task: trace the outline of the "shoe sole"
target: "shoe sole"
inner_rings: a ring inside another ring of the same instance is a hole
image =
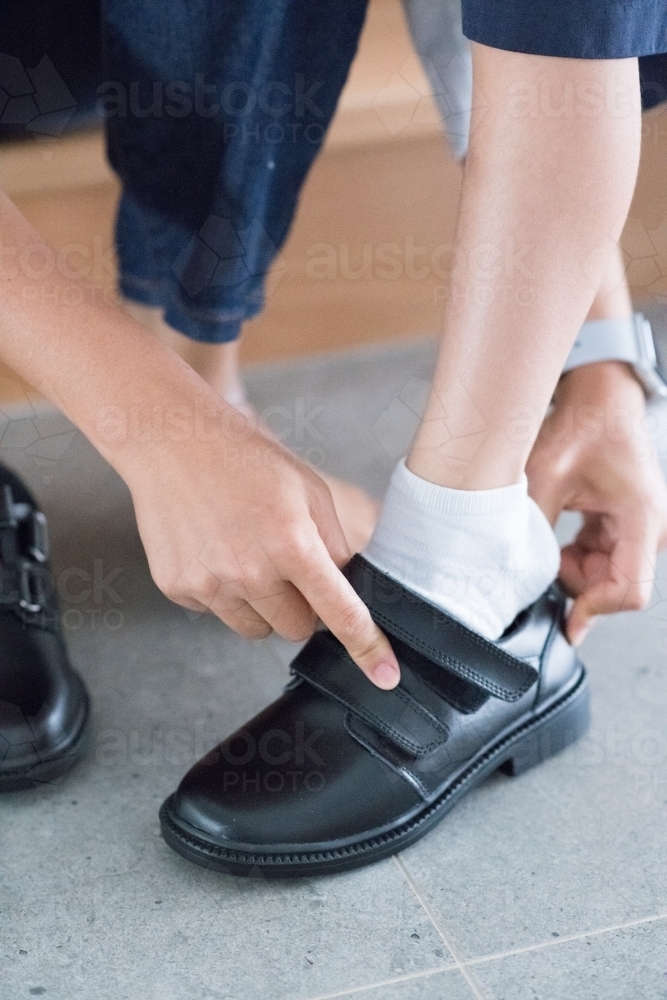
[[[16,791],[40,787],[57,782],[79,761],[85,749],[87,737],[87,726],[89,714],[89,699],[85,688],[82,693],[83,711],[79,725],[64,746],[60,747],[57,753],[40,760],[26,768],[4,771],[0,771],[0,793]]]
[[[430,803],[408,821],[385,833],[343,846],[304,852],[284,853],[256,852],[217,845],[198,837],[194,829],[185,830],[172,814],[173,794],[164,802],[160,810],[161,833],[166,843],[183,857],[200,866],[231,875],[261,878],[295,878],[334,873],[361,867],[397,853],[421,838],[445,816],[464,794],[497,769],[515,777],[558,753],[584,735],[590,723],[590,695],[586,672],[582,666],[580,679],[574,688],[540,715],[534,716],[479,752],[464,771]]]

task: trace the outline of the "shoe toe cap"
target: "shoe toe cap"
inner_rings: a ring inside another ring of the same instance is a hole
[[[2,614],[0,654],[0,771],[26,770],[37,766],[46,759],[62,752],[77,738],[84,727],[88,711],[88,698],[82,681],[70,668],[62,638],[54,632],[26,627],[11,611]]]
[[[344,726],[345,708],[305,690],[296,699],[290,692],[202,759],[187,774],[169,803],[171,821],[198,832],[219,845],[264,848],[321,845],[357,837],[390,825],[419,805],[421,800],[413,787],[349,735]]]

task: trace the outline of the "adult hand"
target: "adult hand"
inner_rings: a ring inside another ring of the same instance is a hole
[[[318,616],[336,635],[362,670],[380,687],[392,688],[399,682],[399,668],[389,642],[373,622],[369,612],[339,569],[351,556],[334,510],[329,489],[320,478],[217,395],[178,355],[81,280],[78,285],[55,268],[49,275],[49,296],[26,270],[13,264],[0,270],[0,357],[66,413],[123,478],[132,492],[140,532],[154,579],[167,596],[195,610],[207,608],[244,636],[262,637],[274,629],[288,639],[305,639],[314,630]],[[5,253],[16,263],[39,247],[47,262],[55,257],[7,197],[0,193],[0,225]]]
[[[117,466],[132,491],[138,525],[154,581],[171,600],[194,610],[209,609],[239,634],[249,638],[263,638],[273,630],[289,640],[306,640],[314,630],[319,617],[345,646],[351,657],[378,687],[392,689],[400,678],[399,667],[388,640],[371,619],[369,611],[340,571],[351,555],[335,512],[329,489],[319,476],[258,426],[256,421],[231,407],[195,376],[196,393],[166,405],[150,447],[127,445]]]
[[[566,625],[569,640],[576,645],[583,640],[596,615],[643,608],[651,596],[657,550],[667,545],[667,487],[651,441],[642,423],[646,408],[643,391],[627,364],[604,361],[573,370],[561,379],[554,400],[554,407],[544,422],[526,467],[530,492],[553,525],[563,509],[581,512],[584,524],[573,542],[562,550],[560,580],[566,592],[576,599]]]

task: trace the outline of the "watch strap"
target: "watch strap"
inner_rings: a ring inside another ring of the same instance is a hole
[[[623,319],[603,319],[588,321],[583,324],[563,368],[563,373],[587,364],[613,360],[627,363],[631,366],[649,398],[667,395],[667,386],[658,372],[656,355],[650,323],[641,313],[635,313],[632,317]]]

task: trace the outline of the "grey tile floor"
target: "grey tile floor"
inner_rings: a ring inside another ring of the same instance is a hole
[[[349,997],[361,1000],[655,1000],[667,998],[667,743],[665,663],[667,632],[667,562],[662,561],[654,599],[647,612],[605,620],[593,630],[583,650],[593,683],[593,728],[584,741],[519,780],[497,775],[469,795],[431,834],[399,857],[355,873],[289,884],[233,879],[194,867],[170,851],[158,836],[157,808],[192,761],[281,691],[293,649],[275,638],[259,646],[242,642],[216,621],[188,614],[165,600],[150,581],[125,488],[85,441],[57,413],[12,411],[3,417],[0,456],[26,475],[49,514],[64,622],[73,660],[90,687],[94,703],[90,741],[85,760],[57,785],[0,798],[0,1000],[45,996],[46,1000],[315,1000]],[[291,446],[308,458],[381,494],[395,460],[409,441],[432,362],[433,346],[427,343],[255,370],[250,377],[251,398]]]

